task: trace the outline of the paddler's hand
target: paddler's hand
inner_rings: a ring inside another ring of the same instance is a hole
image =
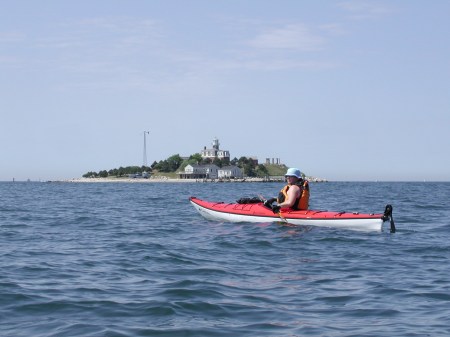
[[[272,209],[272,205],[273,203],[274,202],[278,199],[274,198],[270,198],[270,199],[264,201],[263,203],[265,207]]]
[[[273,205],[272,208],[273,213],[277,214],[278,213],[280,212],[281,207],[277,205]]]

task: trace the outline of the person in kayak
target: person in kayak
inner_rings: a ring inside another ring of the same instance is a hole
[[[308,209],[309,203],[309,184],[307,180],[303,179],[302,175],[300,170],[296,168],[289,168],[286,173],[285,176],[287,183],[279,193],[278,198],[273,198],[266,201],[264,203],[265,206],[271,208],[274,213],[279,213],[281,208],[288,208],[296,210]],[[273,201],[277,201],[277,205],[272,205]]]

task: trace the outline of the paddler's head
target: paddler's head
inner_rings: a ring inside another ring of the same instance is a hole
[[[302,177],[301,172],[299,169],[295,168],[289,168],[286,173],[285,175],[286,181],[287,179],[288,184],[293,184],[300,180]]]

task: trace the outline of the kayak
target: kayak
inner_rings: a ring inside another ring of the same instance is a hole
[[[387,205],[384,212],[376,214],[372,213],[346,212],[339,212],[319,210],[301,210],[281,209],[279,213],[275,213],[261,202],[244,204],[205,201],[192,196],[189,199],[194,208],[205,218],[209,220],[225,221],[230,222],[281,222],[293,225],[306,225],[327,227],[349,229],[363,231],[382,231],[385,223],[390,221],[390,231],[395,233],[395,227],[392,215],[392,205]]]

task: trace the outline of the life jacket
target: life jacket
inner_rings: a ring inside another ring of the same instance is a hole
[[[309,203],[309,184],[307,180],[299,180],[295,185],[299,186],[300,190],[300,197],[298,197],[291,208],[294,210],[304,210],[308,209]],[[287,193],[291,185],[286,185],[279,193],[277,200],[278,204],[284,202],[287,198]]]

